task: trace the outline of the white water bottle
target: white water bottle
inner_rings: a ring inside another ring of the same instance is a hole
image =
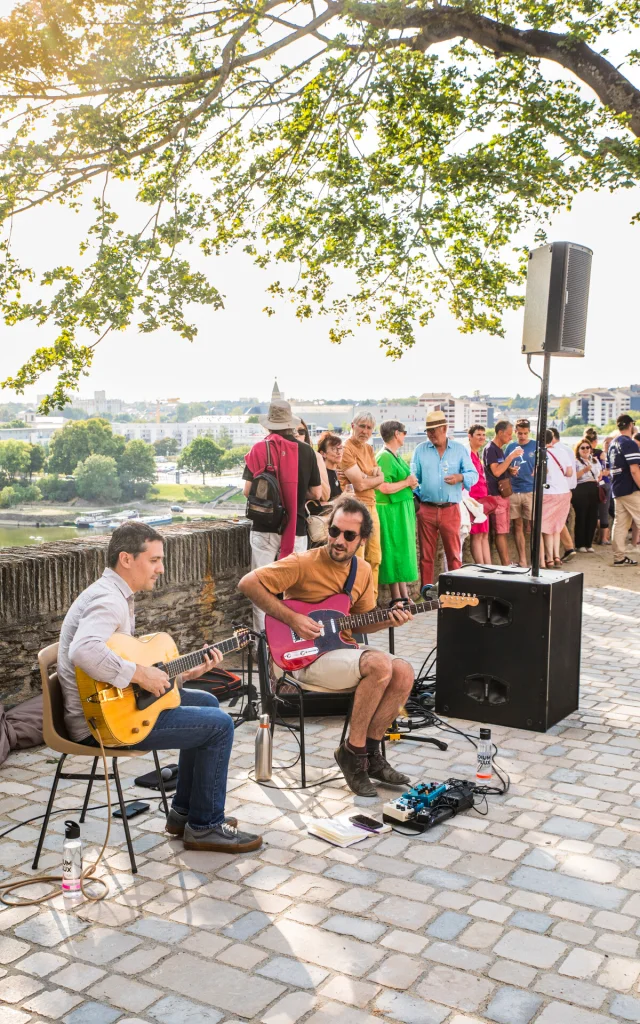
[[[69,820],[65,822],[65,836],[63,844],[62,892],[65,899],[70,902],[77,902],[83,899],[81,884],[82,866],[82,844],[79,825],[75,821]]]
[[[271,780],[272,775],[272,738],[269,715],[263,713],[260,717],[255,740],[255,780],[259,782]]]
[[[491,730],[488,728],[480,728],[479,733],[479,739],[477,747],[477,763],[476,780],[484,784],[492,779],[492,749]]]

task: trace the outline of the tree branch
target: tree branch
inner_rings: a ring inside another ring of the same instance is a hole
[[[587,45],[569,35],[533,29],[522,30],[461,8],[437,5],[433,8],[423,9],[376,3],[348,2],[335,3],[331,0],[326,0],[330,10],[383,29],[417,28],[421,30],[412,42],[413,47],[423,51],[435,44],[457,38],[466,38],[498,55],[513,54],[551,61],[567,69],[594,91],[602,103],[617,114],[629,115],[629,127],[636,136],[640,138],[640,91],[611,63]]]

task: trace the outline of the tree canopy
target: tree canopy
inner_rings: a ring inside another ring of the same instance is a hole
[[[178,465],[188,471],[202,473],[202,481],[204,486],[206,473],[213,474],[219,471],[225,452],[223,448],[207,435],[202,435],[197,437],[183,449],[179,457]]]
[[[388,354],[397,356],[414,343],[416,325],[428,325],[440,300],[447,301],[462,330],[501,334],[504,312],[521,304],[525,256],[521,243],[523,228],[542,242],[546,221],[584,189],[631,188],[639,179],[640,89],[633,83],[640,57],[631,32],[640,26],[640,0],[305,0],[44,0],[19,0],[0,22],[0,219],[5,225],[0,266],[0,311],[9,325],[28,320],[48,328],[48,341],[5,383],[19,392],[51,367],[59,380],[44,408],[62,405],[108,331],[136,324],[145,333],[166,325],[188,341],[195,336],[189,304],[223,305],[214,276],[194,266],[194,245],[211,257],[239,244],[261,267],[280,262],[286,267],[283,279],[271,278],[267,289],[274,299],[290,299],[302,320],[317,311],[331,317],[330,338],[339,342],[360,324],[374,323]],[[73,211],[93,205],[94,218],[73,265],[50,266],[36,276],[16,245],[24,213],[57,202]],[[122,206],[135,193],[138,223],[123,222]],[[333,284],[336,268],[346,268],[349,283],[341,293]]]
[[[70,474],[74,472],[77,465],[91,455],[99,454],[118,460],[126,448],[126,441],[124,437],[114,434],[109,423],[102,419],[96,418],[70,423],[52,435],[49,447],[48,470],[52,473]]]

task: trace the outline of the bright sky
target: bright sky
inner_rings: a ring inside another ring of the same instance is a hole
[[[507,395],[538,393],[538,382],[531,376],[521,353],[522,311],[509,315],[505,339],[461,335],[445,306],[427,329],[419,330],[415,349],[396,362],[383,355],[374,329],[363,329],[338,347],[328,341],[329,322],[318,318],[299,322],[288,304],[280,304],[271,318],[261,310],[274,303],[264,290],[273,278],[285,279],[281,265],[261,271],[240,250],[230,256],[208,259],[196,252],[196,262],[225,297],[224,311],[195,307],[190,315],[200,328],[196,342],[188,343],[166,329],[144,336],[133,329],[109,336],[98,349],[91,372],[80,387],[84,396],[98,389],[129,401],[179,396],[184,401],[270,395],[274,375],[287,395],[299,398],[396,397],[429,391]],[[613,193],[585,194],[576,201],[572,211],[557,217],[549,233],[550,240],[568,240],[589,246],[594,252],[585,358],[556,358],[552,360],[551,393],[569,394],[586,387],[640,384],[640,353],[637,303],[640,227],[629,222],[640,209],[640,188]],[[37,270],[74,261],[86,218],[57,205],[16,220],[13,235],[17,253]],[[0,380],[14,373],[35,348],[53,342],[55,327],[26,324],[13,328],[1,327]],[[24,396],[30,401],[51,386],[54,377],[47,376]],[[0,390],[0,402],[15,399],[14,393]],[[139,215],[123,226],[129,231],[140,222]]]

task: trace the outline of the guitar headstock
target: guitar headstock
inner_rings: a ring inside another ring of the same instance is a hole
[[[445,608],[460,609],[469,606],[477,606],[479,602],[478,596],[468,593],[454,593],[449,592],[439,596],[440,607]]]
[[[233,635],[238,645],[238,649],[244,648],[250,644],[252,637],[251,630],[246,627],[240,627],[235,629]]]

